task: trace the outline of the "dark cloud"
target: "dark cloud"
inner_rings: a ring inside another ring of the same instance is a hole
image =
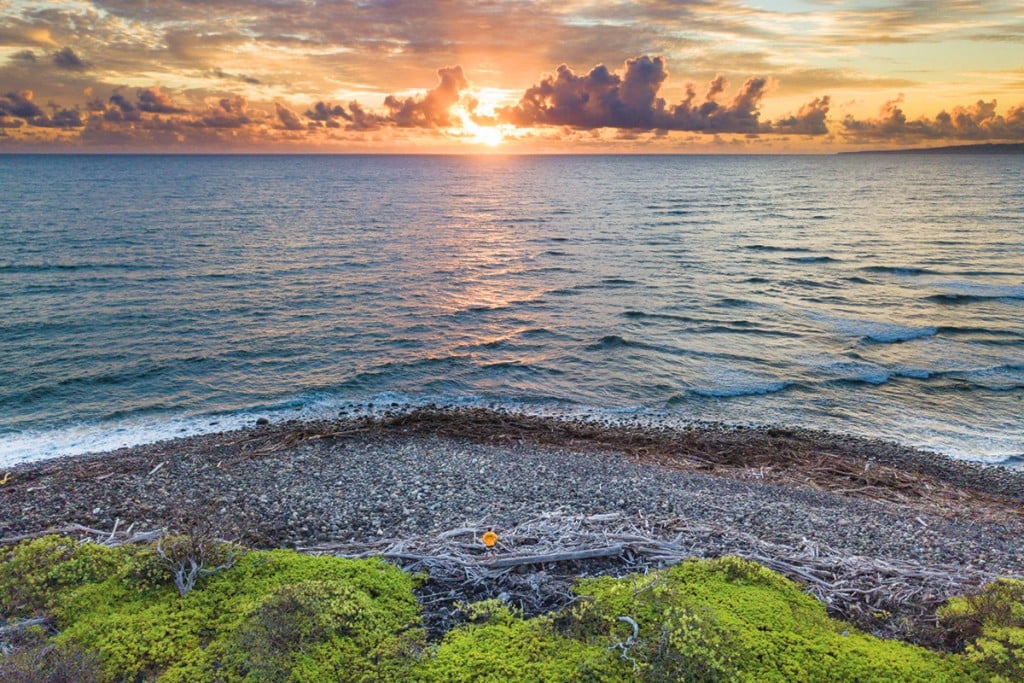
[[[186,113],[187,110],[176,106],[171,102],[170,97],[165,94],[155,87],[140,90],[138,94],[138,107],[141,111],[152,113],[175,114]]]
[[[286,130],[296,131],[305,129],[306,127],[297,113],[279,103],[275,103],[276,113],[281,127]]]
[[[141,110],[130,102],[129,100],[119,93],[116,93],[109,98],[110,107],[105,108],[104,117],[107,121],[115,122],[128,121],[139,121],[141,118]]]
[[[401,98],[394,95],[386,96],[384,104],[386,111],[382,113],[371,112],[354,100],[346,106],[322,101],[316,103],[303,114],[316,125],[331,128],[344,128],[351,131],[365,131],[376,130],[385,126],[395,126],[401,128],[441,128],[453,126],[460,123],[452,118],[450,110],[460,100],[462,91],[469,85],[460,65],[438,69],[439,82],[436,87],[419,96]],[[284,126],[297,125],[298,114],[289,113],[296,118],[287,122],[282,118],[281,108],[278,104],[278,116]]]
[[[11,62],[18,65],[29,66],[36,64],[38,60],[34,51],[27,49],[15,53],[9,57]]]
[[[777,120],[771,126],[772,132],[783,134],[818,135],[828,134],[828,129],[826,121],[830,106],[830,96],[824,96],[815,99],[800,108],[797,114]]]
[[[38,127],[55,128],[78,128],[84,125],[81,112],[75,109],[58,109],[50,116],[43,115],[43,116],[34,118],[29,121],[30,125]]]
[[[211,128],[234,129],[243,127],[253,122],[248,112],[248,104],[245,98],[238,96],[220,99],[215,106],[208,108],[207,112],[192,122],[193,125]]]
[[[389,112],[386,120],[399,127],[434,128],[454,125],[450,115],[450,108],[459,101],[460,91],[469,86],[460,65],[438,69],[440,83],[434,89],[430,90],[421,98],[411,98],[400,99],[392,95],[387,97],[384,103]]]
[[[719,101],[729,85],[721,74],[712,79],[702,97],[698,97],[695,85],[687,85],[685,99],[671,106],[657,94],[668,75],[664,57],[641,56],[626,61],[624,73],[620,76],[601,64],[582,76],[564,64],[538,84],[528,89],[517,106],[500,109],[497,114],[499,121],[525,127],[552,125],[583,129],[609,128],[642,130],[688,131],[710,133],[749,133],[770,132],[772,126],[759,120],[759,106],[768,86],[765,78],[748,78],[728,103]]]
[[[955,107],[951,112],[941,111],[932,118],[922,117],[910,120],[902,110],[903,95],[884,104],[877,119],[857,119],[848,115],[842,122],[843,130],[854,139],[879,140],[947,139],[954,140],[998,140],[1019,141],[1024,140],[1024,103],[1010,108],[1004,116],[998,113],[996,99],[989,102],[980,100],[972,105]]]
[[[346,127],[347,130],[358,131],[369,131],[379,129],[385,122],[385,118],[367,110],[354,100],[349,104],[350,122]]]
[[[305,116],[313,121],[324,122],[330,122],[337,118],[342,118],[351,122],[352,118],[342,105],[332,105],[326,102],[320,101],[315,104],[311,109],[305,112]]]
[[[254,85],[258,85],[262,82],[258,79],[244,74],[234,74],[223,71],[221,68],[214,68],[209,71],[209,75],[220,79],[236,81]]]
[[[80,71],[85,70],[89,66],[69,47],[64,47],[53,54],[53,63],[58,67],[62,69]]]
[[[28,120],[43,115],[42,111],[33,101],[33,95],[32,91],[22,91],[20,92],[9,92],[0,98],[0,114],[11,116]]]

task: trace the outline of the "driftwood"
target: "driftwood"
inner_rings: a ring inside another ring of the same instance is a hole
[[[78,524],[71,524],[13,536],[0,537],[0,546],[11,545],[24,541],[50,535],[64,535],[73,536],[83,540],[110,546],[115,546],[129,544],[148,543],[156,540],[165,533],[161,530],[153,530],[132,533],[134,525],[129,526],[125,531],[119,531],[120,522],[119,518],[111,531],[105,531]]]
[[[616,557],[622,554],[624,546],[618,545],[613,546],[583,549],[572,551],[536,555],[504,557],[487,563],[491,569],[503,568],[526,565],[575,561],[605,557]]]
[[[968,566],[927,566],[911,561],[850,555],[805,539],[794,545],[775,543],[716,524],[694,524],[681,519],[655,521],[612,513],[586,516],[550,513],[499,531],[498,557],[489,561],[479,537],[491,524],[474,521],[435,535],[409,538],[396,542],[332,543],[296,549],[302,552],[349,557],[382,557],[410,571],[425,571],[430,579],[417,592],[429,631],[440,636],[463,618],[459,605],[496,597],[532,616],[566,606],[579,598],[571,590],[577,578],[601,575],[618,576],[661,568],[689,559],[734,555],[755,561],[803,585],[804,589],[824,603],[831,613],[882,637],[898,637],[930,646],[935,608],[951,596],[975,592],[998,575]],[[61,533],[108,546],[154,542],[166,535],[164,530],[133,531],[133,524],[121,531],[119,520],[110,532],[76,524],[45,531],[0,539],[1,546],[51,533]]]
[[[998,575],[974,568],[959,566],[926,566],[911,561],[855,556],[806,540],[794,546],[774,543],[715,524],[694,524],[681,519],[657,522],[612,513],[588,516],[549,514],[500,532],[499,556],[488,562],[478,536],[490,525],[482,521],[428,537],[405,539],[396,543],[326,544],[299,550],[350,557],[382,556],[412,571],[426,571],[431,579],[418,591],[430,630],[439,635],[461,619],[458,604],[497,597],[531,615],[556,609],[576,600],[571,587],[579,576],[620,575],[666,567],[688,559],[735,555],[760,563],[803,585],[805,590],[823,602],[831,614],[853,622],[876,635],[908,639],[928,645],[935,608],[951,596],[974,592]]]

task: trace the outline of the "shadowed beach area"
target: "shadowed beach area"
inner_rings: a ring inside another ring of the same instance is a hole
[[[197,515],[215,520],[221,534],[259,548],[287,547],[350,556],[379,554],[407,568],[426,569],[432,578],[421,590],[428,623],[439,633],[451,625],[456,601],[500,596],[532,613],[557,607],[575,576],[642,571],[686,558],[735,554],[759,561],[801,582],[833,611],[876,633],[927,642],[926,625],[936,604],[997,577],[1024,575],[1024,477],[1015,471],[966,463],[888,443],[796,429],[700,425],[680,430],[576,419],[541,418],[491,410],[430,408],[379,417],[269,425],[15,467],[0,491],[0,544],[54,530],[74,533],[125,532],[172,528]],[[489,526],[500,535],[498,565],[488,566],[475,538]]]

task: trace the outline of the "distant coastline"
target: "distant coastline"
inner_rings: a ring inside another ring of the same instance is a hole
[[[889,150],[868,150],[839,152],[840,155],[873,154],[931,154],[935,153],[944,154],[1024,154],[1024,143],[985,143],[981,144],[957,145],[923,148],[912,148]]]

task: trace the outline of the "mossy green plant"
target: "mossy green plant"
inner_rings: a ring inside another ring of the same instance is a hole
[[[556,613],[526,618],[502,602],[490,601],[464,607],[467,621],[433,645],[427,643],[413,589],[419,578],[380,561],[308,556],[285,550],[245,553],[233,567],[208,577],[182,597],[150,547],[108,548],[56,536],[23,543],[8,551],[0,567],[0,618],[46,615],[60,632],[53,637],[40,633],[41,644],[60,654],[59,662],[85,665],[101,681],[506,681],[903,681],[1022,680],[1017,654],[1024,646],[1024,584],[1000,581],[980,597],[949,602],[944,618],[974,624],[980,615],[998,613],[999,619],[981,619],[963,655],[944,655],[902,642],[878,640],[827,616],[824,607],[785,578],[761,566],[732,557],[686,562],[667,570],[620,578],[592,578],[578,582],[574,603]],[[7,664],[0,656],[0,674]]]
[[[945,628],[949,639],[964,648],[964,656],[967,660],[977,664],[990,674],[993,681],[1024,681],[1024,580],[1000,579],[986,585],[980,593],[952,599],[937,612],[941,625]]]
[[[0,570],[0,614],[12,617],[28,617],[48,611],[54,606],[53,601],[63,595],[67,589],[90,583],[99,582],[117,573],[124,565],[130,551],[91,544],[82,544],[68,537],[53,535],[22,542],[1,555]]]
[[[976,670],[968,663],[901,642],[878,640],[827,616],[824,607],[785,578],[763,567],[731,556],[714,560],[685,562],[669,570],[619,579],[604,577],[581,581],[576,590],[583,599],[558,615],[522,620],[499,607],[487,606],[492,618],[467,624],[449,633],[420,673],[423,681],[500,680],[510,671],[530,672],[528,679],[559,681],[587,680],[690,681],[913,681],[930,682],[971,680]]]
[[[52,616],[61,632],[55,640],[98,653],[106,680],[206,681],[211,680],[401,680],[423,646],[424,637],[411,576],[377,559],[357,560],[309,556],[289,551],[249,552],[233,567],[208,578],[182,598],[167,575],[160,583],[151,550],[143,548],[111,548],[48,537],[17,548],[0,568],[0,602],[22,614],[44,612]],[[304,615],[319,614],[318,623],[294,629],[295,647],[287,648],[279,638],[290,635],[260,626],[273,623],[269,612],[277,608],[298,612],[274,616],[297,625]]]

